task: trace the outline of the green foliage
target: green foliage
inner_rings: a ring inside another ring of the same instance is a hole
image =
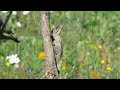
[[[62,11],[57,11],[51,13],[51,19],[50,23],[51,25],[51,29],[52,29],[57,26],[62,25],[64,26],[62,33],[63,47],[63,66],[61,70],[60,78],[74,79],[87,78],[106,78],[120,78],[120,67],[119,63],[120,55],[119,57],[120,51],[120,30],[119,32],[120,27],[119,22],[120,24],[120,12],[116,11]],[[38,55],[40,52],[44,52],[44,50],[43,39],[41,35],[40,16],[40,12],[36,11],[32,12],[27,15],[23,15],[21,10],[21,12],[20,13],[16,15],[12,15],[7,27],[8,29],[12,29],[14,31],[14,35],[22,41],[18,44],[12,41],[0,41],[0,58],[5,57],[12,54],[18,54],[21,61],[20,66],[23,64],[27,65],[22,69],[22,70],[20,74],[15,75],[13,72],[14,70],[12,65],[8,69],[5,65],[6,62],[0,60],[0,78],[5,78],[5,74],[7,79],[8,78],[44,78],[44,71],[43,73],[45,61],[44,60],[39,58]],[[0,17],[1,15],[4,19],[7,14],[0,12]],[[17,27],[16,22],[21,22],[22,26],[21,27]],[[101,65],[101,61],[103,61],[106,63],[102,64]],[[17,15],[20,17],[17,19]]]

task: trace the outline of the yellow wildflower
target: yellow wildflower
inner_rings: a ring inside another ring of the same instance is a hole
[[[67,64],[63,64],[62,66],[62,70],[66,70],[67,68]]]
[[[98,48],[101,49],[102,49],[102,45],[98,45]]]
[[[105,64],[105,60],[101,60],[101,64]]]
[[[112,68],[111,67],[107,67],[108,72],[109,71],[112,71]]]
[[[7,67],[10,67],[10,63],[8,61],[6,64]]]
[[[38,54],[38,57],[41,59],[45,59],[45,52],[42,52]]]
[[[120,47],[117,47],[117,50],[120,51]]]
[[[100,73],[93,71],[91,74],[92,78],[95,79],[99,79],[100,77]]]

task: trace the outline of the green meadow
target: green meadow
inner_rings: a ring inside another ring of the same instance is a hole
[[[120,79],[120,12],[118,11],[56,11],[51,13],[51,19],[50,23],[51,25],[51,29],[52,29],[57,26],[62,25],[63,25],[62,35],[61,36],[63,43],[63,54],[62,59],[63,63],[61,69],[60,78],[63,79]],[[41,34],[40,13],[39,11],[31,11],[27,14],[23,14],[23,11],[18,11],[11,16],[9,21],[6,27],[6,29],[11,29],[14,33],[14,37],[18,37],[21,42],[19,43],[18,44],[11,40],[0,40],[0,79],[43,79],[45,78],[44,71],[45,60],[44,59],[44,50],[43,39]],[[20,60],[18,69],[17,67],[16,69],[14,64],[10,64],[6,58],[6,57],[10,55],[14,55],[17,54]],[[3,13],[1,10],[0,14],[0,18],[1,16],[4,20],[9,13]]]

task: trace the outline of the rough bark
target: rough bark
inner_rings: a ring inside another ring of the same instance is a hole
[[[58,79],[58,74],[57,69],[55,63],[55,57],[53,48],[53,44],[50,34],[51,36],[50,25],[50,15],[49,11],[41,11],[41,30],[44,42],[45,56],[46,54],[45,59],[45,74],[48,79]]]

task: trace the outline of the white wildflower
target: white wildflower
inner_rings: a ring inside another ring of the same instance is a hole
[[[17,59],[13,62],[17,64],[21,61],[20,60],[17,56],[16,58]]]
[[[9,11],[2,11],[2,13],[7,13]]]
[[[15,11],[13,11],[12,15],[16,15],[18,13]]]
[[[53,13],[55,11],[50,11],[50,13]]]
[[[30,13],[30,11],[23,11],[23,15],[26,15]]]
[[[18,63],[14,65],[14,68],[19,68],[19,64]]]
[[[10,56],[8,56],[7,55],[6,60],[10,59]]]
[[[10,64],[14,64],[14,62],[15,60],[11,58],[9,61]]]
[[[18,64],[20,61],[19,56],[18,58],[17,54],[13,55],[11,55],[6,57],[6,60],[8,60],[10,64]]]
[[[21,27],[23,25],[19,22],[16,23],[17,27]]]

